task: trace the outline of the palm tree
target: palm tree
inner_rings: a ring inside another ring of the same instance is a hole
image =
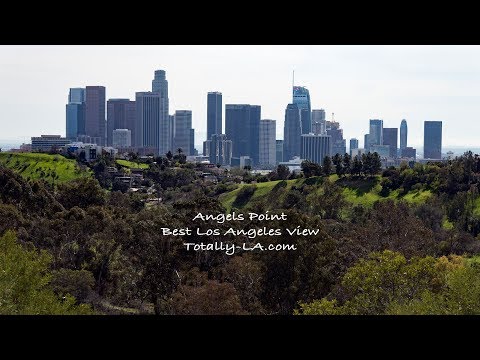
[[[180,156],[183,152],[182,148],[178,148],[177,151]]]

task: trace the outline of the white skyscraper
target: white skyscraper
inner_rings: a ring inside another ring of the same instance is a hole
[[[259,160],[259,164],[264,165],[276,165],[276,120],[260,120],[260,127]]]

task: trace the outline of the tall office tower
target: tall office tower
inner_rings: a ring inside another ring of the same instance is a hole
[[[404,118],[401,122],[400,131],[400,150],[401,150],[407,147],[407,142],[408,130],[407,123],[405,119]]]
[[[190,140],[191,142],[192,119],[192,111],[188,110],[177,110],[175,113],[175,126],[174,149],[174,153],[177,153],[178,149],[182,149],[184,155],[188,156],[191,155],[191,147]]]
[[[68,102],[71,103],[81,103],[85,102],[85,88],[70,88],[68,99]]]
[[[196,155],[195,148],[195,131],[192,127],[192,129],[190,129],[190,155]]]
[[[367,154],[370,150],[370,145],[369,134],[365,134],[364,137],[364,149]]]
[[[109,99],[107,102],[107,145],[112,147],[113,143],[113,131],[117,129],[127,129],[131,131],[131,137],[134,144],[135,138],[135,130],[136,112],[136,108],[135,101],[131,101],[128,99]]]
[[[311,116],[311,108],[310,97],[308,89],[304,87],[298,86],[293,86],[293,104],[297,105],[300,113],[301,119],[301,128],[302,134],[310,134],[312,125]]]
[[[208,156],[211,164],[219,164],[224,166],[227,165],[231,165],[232,153],[232,141],[227,139],[227,136],[224,134],[213,134],[211,139],[204,142],[204,156]]]
[[[173,145],[174,147],[175,129],[175,116],[173,115],[169,115],[169,128],[170,134],[169,136],[170,140],[170,144],[172,144],[172,152],[174,152]]]
[[[276,165],[276,120],[260,120],[260,131],[259,138],[260,136],[259,151],[259,164],[264,165]]]
[[[131,147],[131,134],[132,134],[131,130],[127,129],[114,129],[112,135],[112,146],[116,148],[122,148]]]
[[[352,156],[352,150],[358,149],[359,147],[358,148],[359,143],[358,139],[354,138],[351,138],[349,144],[350,145],[349,148],[350,156]]]
[[[85,88],[70,88],[68,98],[68,103],[66,106],[66,138],[73,140],[79,135],[85,134]]]
[[[370,130],[368,138],[369,142],[369,147],[373,145],[382,145],[383,143],[383,120],[377,119],[371,119],[370,122]]]
[[[225,107],[226,122],[225,120],[226,135],[228,139],[232,140],[232,147],[233,145],[232,156],[235,158],[239,158],[242,156],[249,156],[256,166],[259,162],[259,136],[261,112],[261,106],[257,105],[239,104],[226,104]]]
[[[442,121],[424,121],[424,159],[441,159],[442,139]]]
[[[172,137],[172,133],[171,122],[169,116],[168,82],[166,79],[166,72],[163,70],[156,70],[154,74],[154,78],[152,81],[152,93],[159,93],[159,108],[160,106],[159,115],[159,139],[158,144],[159,154],[166,154],[169,150],[173,150]]]
[[[383,128],[383,145],[389,145],[389,157],[392,158],[396,158],[398,153],[398,128]]]
[[[288,161],[292,159],[296,156],[300,156],[300,144],[302,131],[301,124],[300,113],[297,104],[288,104],[285,111],[284,134],[284,146],[283,161]]]
[[[66,105],[66,138],[71,140],[76,139],[77,136],[85,133],[85,103],[70,103]]]
[[[217,134],[222,134],[222,92],[209,92],[207,96],[207,140],[210,140],[212,135]]]
[[[106,103],[106,91],[104,86],[87,86],[85,94],[85,135],[98,138],[100,139],[100,146],[105,145],[106,131],[105,107]]]
[[[312,110],[312,132],[316,135],[322,135],[326,133],[326,122],[325,111],[324,109],[320,109],[318,110]]]
[[[276,164],[277,164],[284,161],[283,153],[284,149],[284,141],[282,140],[276,140]]]
[[[335,156],[337,153],[343,156],[346,152],[346,141],[343,137],[343,131],[340,127],[339,122],[333,121],[326,121],[326,135],[330,135],[331,137],[332,151],[331,156]]]
[[[160,149],[164,150],[164,146],[160,147],[160,120],[161,116],[160,114],[161,108],[160,104],[161,100],[160,94],[155,92],[136,92],[136,126],[135,131],[136,137],[135,141],[136,147],[143,148],[151,147],[156,149],[156,155],[165,156],[166,152],[160,152]]]
[[[331,156],[332,151],[331,136],[327,135],[301,134],[301,159],[308,160],[318,164],[323,164],[323,161],[326,156]]]

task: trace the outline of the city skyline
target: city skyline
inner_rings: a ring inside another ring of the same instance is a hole
[[[480,59],[480,46],[230,46],[0,46],[0,79],[3,85],[0,101],[1,141],[28,142],[29,138],[42,133],[65,135],[65,105],[69,87],[106,86],[106,100],[113,98],[128,98],[134,101],[136,92],[150,91],[153,70],[163,69],[168,73],[169,87],[170,114],[182,109],[192,110],[192,125],[196,133],[195,139],[197,148],[206,138],[207,92],[217,91],[223,94],[223,104],[259,104],[262,108],[262,118],[277,120],[277,139],[283,139],[284,108],[291,100],[292,71],[295,70],[295,85],[304,86],[309,90],[312,109],[325,109],[327,121],[333,112],[344,130],[344,139],[361,138],[368,130],[368,119],[383,119],[385,127],[399,127],[401,119],[407,119],[409,126],[409,146],[419,147],[423,146],[423,121],[443,121],[444,132],[449,134],[442,146],[480,146],[473,135],[478,130],[475,117],[480,110],[476,97],[480,92],[480,87],[475,80],[480,74],[480,67],[475,59]],[[42,92],[26,85],[26,78],[42,87]],[[85,53],[98,56],[85,57]],[[195,62],[188,61],[193,57]]]

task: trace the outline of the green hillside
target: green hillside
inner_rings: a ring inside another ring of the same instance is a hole
[[[11,169],[18,173],[23,177],[27,179],[43,179],[48,182],[64,182],[72,180],[79,177],[91,176],[91,170],[81,170],[76,161],[72,159],[68,159],[60,155],[54,155],[39,153],[14,153],[2,152],[0,155],[0,165]]]
[[[329,180],[344,188],[343,192],[345,199],[353,205],[361,204],[370,208],[376,201],[389,199],[397,201],[403,200],[409,203],[414,204],[425,202],[432,194],[429,190],[413,190],[404,195],[400,195],[398,190],[393,191],[387,196],[380,196],[382,188],[380,184],[380,175],[371,179],[349,180],[343,179],[339,179],[337,175],[330,175]],[[253,204],[255,200],[267,197],[274,188],[280,181],[273,181],[256,184],[256,189],[249,201],[243,207],[247,207]],[[243,186],[249,186],[244,185],[233,191],[221,195],[219,199],[224,207],[230,212],[231,208]],[[289,190],[294,186],[299,187],[304,184],[313,185],[320,183],[324,180],[320,177],[312,177],[307,179],[287,180],[285,189]]]
[[[119,159],[115,161],[117,162],[116,163],[124,167],[129,168],[148,169],[149,167],[149,165],[144,163],[139,163],[125,160]]]

